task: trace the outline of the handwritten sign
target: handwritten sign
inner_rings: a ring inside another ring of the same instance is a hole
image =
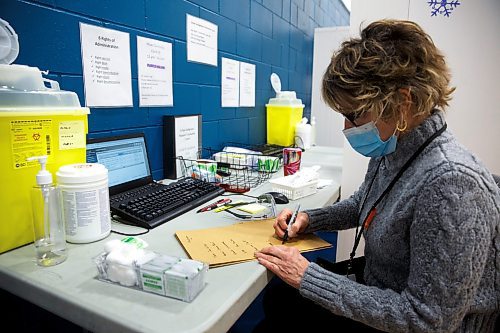
[[[83,121],[63,121],[59,123],[59,150],[64,150],[84,148],[86,147],[85,140],[85,130]]]

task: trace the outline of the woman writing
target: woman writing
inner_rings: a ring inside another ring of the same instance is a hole
[[[267,247],[256,253],[257,260],[289,285],[269,292],[265,299],[266,318],[257,329],[263,331],[274,329],[295,329],[300,322],[308,329],[329,327],[340,332],[493,332],[500,301],[500,201],[499,190],[490,173],[480,161],[460,144],[446,126],[444,111],[454,89],[449,87],[450,75],[443,57],[430,38],[417,24],[407,21],[383,20],[372,23],[363,30],[360,37],[344,42],[340,50],[334,54],[323,78],[322,93],[324,100],[335,110],[345,117],[344,134],[354,150],[371,158],[364,181],[352,197],[328,207],[300,212],[289,233],[289,237],[321,230],[340,230],[358,227],[357,243],[362,234],[365,240],[364,282],[354,281],[343,275],[332,273],[307,260],[294,247],[280,246]],[[283,238],[291,212],[284,209],[273,223],[276,235]],[[301,320],[293,320],[295,312]]]

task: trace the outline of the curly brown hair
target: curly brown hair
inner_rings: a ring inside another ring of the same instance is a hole
[[[341,48],[333,54],[331,61],[323,77],[322,90],[322,97],[330,107],[343,114],[353,114],[356,118],[371,110],[378,119],[397,119],[400,114],[400,106],[407,102],[407,97],[399,91],[402,87],[410,91],[413,116],[426,116],[431,114],[434,108],[439,107],[444,110],[455,88],[449,86],[451,76],[442,54],[435,46],[430,36],[424,32],[419,25],[411,21],[393,20],[381,20],[372,23],[362,30],[359,38],[353,38],[342,43]]]

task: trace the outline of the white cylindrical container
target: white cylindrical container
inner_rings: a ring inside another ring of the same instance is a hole
[[[111,229],[109,196],[108,179],[108,171],[104,165],[97,163],[78,163],[62,166],[56,173],[58,185],[60,189],[63,203],[63,214],[66,225],[66,238],[68,242],[75,243],[88,243],[102,239],[109,235]]]
[[[311,146],[311,135],[312,129],[310,124],[307,124],[307,118],[304,117],[296,126],[295,129],[295,144],[296,146],[305,150],[310,148]]]

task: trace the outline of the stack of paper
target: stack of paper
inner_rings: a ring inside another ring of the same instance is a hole
[[[211,268],[215,267],[255,260],[254,253],[265,247],[272,245],[281,245],[282,241],[275,236],[273,226],[273,219],[244,222],[225,227],[195,230],[181,231],[176,231],[176,236],[188,254],[192,259],[208,263]],[[313,234],[306,234],[299,237],[290,239],[286,244],[288,246],[293,246],[304,252],[331,247],[332,245]]]

